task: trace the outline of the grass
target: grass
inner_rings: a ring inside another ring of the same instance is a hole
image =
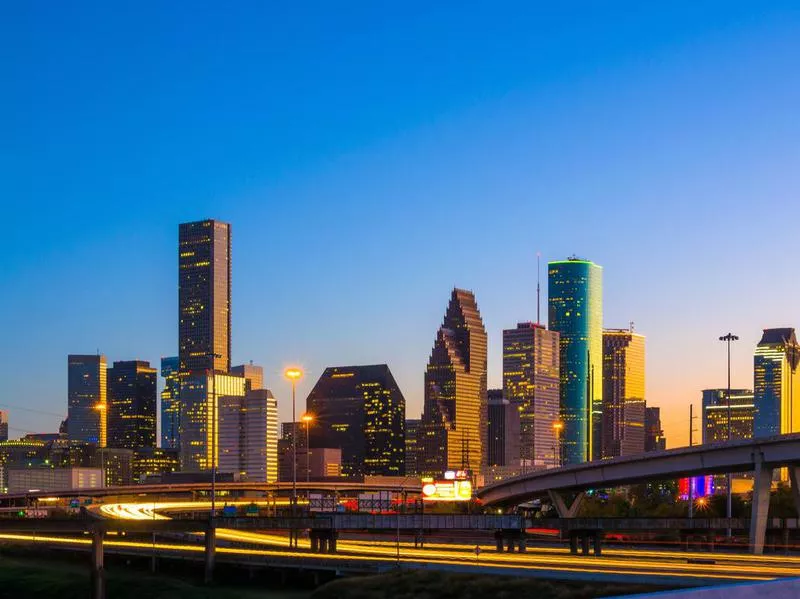
[[[475,575],[420,571],[408,571],[337,580],[320,587],[312,593],[311,599],[508,599],[589,599],[619,595],[658,591],[666,588],[639,584],[613,584],[553,581],[488,575]]]

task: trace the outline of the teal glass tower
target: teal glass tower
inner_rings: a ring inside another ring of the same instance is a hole
[[[579,463],[600,458],[601,444],[603,369],[602,286],[602,267],[591,262],[572,257],[564,261],[557,261],[548,263],[548,301],[550,330],[560,333],[560,410],[563,426],[560,451],[565,465]]]

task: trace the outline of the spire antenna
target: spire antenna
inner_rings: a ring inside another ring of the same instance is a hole
[[[537,252],[537,313],[537,324],[541,324],[540,315],[540,262],[541,252]]]

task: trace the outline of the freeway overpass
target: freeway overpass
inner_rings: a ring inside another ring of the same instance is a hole
[[[753,553],[762,553],[767,521],[770,488],[774,469],[788,467],[797,507],[800,512],[800,434],[788,434],[768,438],[734,441],[689,447],[572,465],[550,470],[522,475],[480,489],[477,496],[488,505],[517,505],[538,496],[549,495],[561,518],[575,518],[585,490],[596,488],[609,488],[631,484],[700,475],[745,472],[753,472],[754,487],[750,528],[750,546]],[[565,493],[578,493],[569,506],[565,500]]]

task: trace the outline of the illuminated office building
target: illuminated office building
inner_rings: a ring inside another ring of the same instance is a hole
[[[180,383],[179,358],[175,356],[161,358],[161,374],[164,379],[164,386],[161,392],[161,448],[171,450],[180,448]]]
[[[526,322],[518,324],[516,328],[503,330],[503,396],[519,411],[520,423],[519,456],[522,470],[537,466],[552,465],[556,463],[558,441],[554,425],[560,418],[559,333],[546,329],[543,325]]]
[[[180,454],[182,471],[195,472],[211,469],[213,463],[219,464],[220,445],[219,440],[220,430],[218,418],[219,410],[225,397],[245,397],[245,381],[243,377],[217,373],[201,372],[192,373],[182,377],[180,392],[181,409]]]
[[[728,441],[728,413],[727,388],[702,390],[702,444]],[[755,409],[753,391],[746,389],[730,389],[730,439],[753,439]]]
[[[219,472],[231,473],[242,480],[262,482],[276,482],[278,474],[277,455],[278,441],[277,402],[271,391],[264,389],[253,389],[245,392],[245,396],[225,396],[220,398],[219,407]]]
[[[95,443],[104,447],[106,443],[107,375],[106,357],[101,355],[68,355],[68,436],[70,440]]]
[[[424,408],[420,430],[422,453],[421,473],[441,476],[442,472],[452,469],[467,470],[476,475],[480,474],[487,440],[487,336],[474,295],[471,291],[454,288],[442,324],[438,330],[424,377]]]
[[[645,451],[645,337],[630,330],[622,330],[604,330],[603,335],[603,400],[601,436],[602,458],[606,459],[615,457],[637,455]]]
[[[156,446],[157,418],[157,372],[147,361],[118,361],[107,371],[108,393],[107,422],[107,443],[109,447],[133,449]]]
[[[418,436],[420,424],[420,419],[406,419],[404,432],[405,436],[405,475],[416,475],[418,472],[418,459],[420,448],[418,441]]]
[[[666,449],[666,440],[661,423],[659,407],[645,407],[645,452],[658,451],[662,451]]]
[[[178,471],[180,467],[180,462],[179,453],[176,449],[149,448],[138,449],[134,452],[132,469],[134,482],[139,483],[144,481],[149,477],[153,477],[167,473],[173,473]]]
[[[179,225],[179,365],[182,372],[209,370],[228,374],[230,366],[231,330],[231,248],[230,225],[216,220],[198,221]]]
[[[561,438],[563,464],[572,464],[600,458],[603,396],[602,372],[603,356],[602,323],[603,312],[602,293],[602,268],[592,262],[575,258],[563,261],[549,262],[548,267],[549,329],[560,333],[560,404],[561,416],[564,426]]]
[[[765,437],[795,432],[800,432],[800,373],[798,367],[800,360],[800,348],[793,328],[778,328],[774,329],[764,329],[762,337],[756,348],[754,356],[754,437]]]
[[[0,409],[0,442],[8,441],[8,434],[9,430],[8,423],[8,412]]]
[[[263,367],[251,363],[249,364],[241,365],[232,367],[230,372],[231,374],[245,378],[245,385],[247,390],[264,389],[264,384]]]
[[[383,475],[396,476],[405,474],[405,399],[386,364],[363,366],[327,367],[306,399],[306,411],[314,417],[308,430],[312,455],[315,448],[341,448],[341,473],[343,477],[358,478],[367,475]],[[302,422],[297,434],[306,433],[306,424]]]
[[[487,413],[487,451],[486,466],[514,466],[520,463],[520,410],[503,397],[503,389],[489,389],[487,393],[488,402]]]

